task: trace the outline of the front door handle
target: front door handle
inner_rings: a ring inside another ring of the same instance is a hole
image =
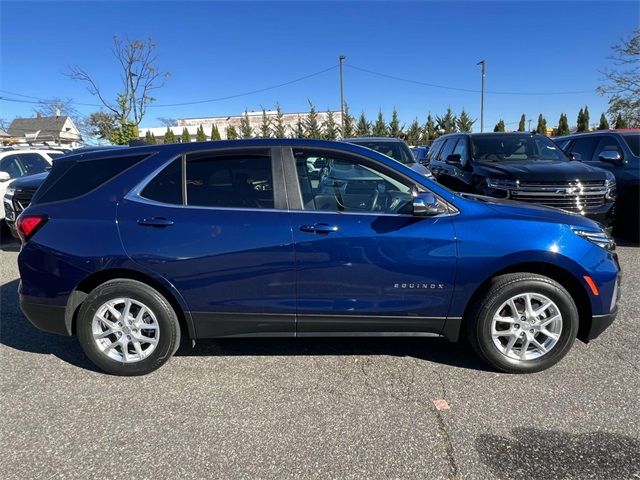
[[[312,233],[327,234],[338,231],[338,226],[325,224],[326,223],[317,223],[313,225],[304,225],[300,226],[300,231]]]
[[[138,224],[142,226],[164,227],[171,226],[175,223],[172,220],[161,217],[155,217],[151,218],[142,218],[138,220]]]

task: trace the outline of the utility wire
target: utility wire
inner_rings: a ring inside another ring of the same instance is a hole
[[[156,108],[184,106],[216,102],[236,98],[247,96],[258,93],[283,87],[314,77],[338,68],[336,65],[286,82],[254,90],[232,95],[210,99],[186,102],[182,102],[167,104],[150,104],[147,108]],[[25,99],[19,99],[2,96],[0,96],[0,100],[4,101],[22,103],[29,103],[34,104],[47,103],[51,104],[56,102],[54,101],[8,91],[0,90],[3,93],[15,96],[24,97]],[[101,107],[104,105],[82,103],[71,101],[67,103],[82,106]]]
[[[367,69],[350,64],[344,63],[347,67],[373,75],[413,84],[436,88],[473,93],[479,93],[482,91],[475,89],[460,88],[414,80],[387,74]],[[551,95],[563,95],[578,94],[591,93],[591,90],[570,91],[556,92],[530,92],[488,91],[484,90],[486,94],[505,95],[540,96]]]

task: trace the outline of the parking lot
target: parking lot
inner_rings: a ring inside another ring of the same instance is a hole
[[[599,339],[588,345],[578,342],[565,360],[548,371],[523,377],[489,371],[467,348],[436,339],[261,339],[202,341],[193,349],[183,347],[168,365],[147,377],[127,378],[102,375],[88,363],[74,338],[59,337],[36,330],[20,313],[17,300],[17,244],[5,240],[0,253],[1,317],[1,377],[0,478],[288,478],[567,479],[640,479],[640,338],[638,326],[640,315],[640,248],[622,245],[618,249],[624,272],[623,293],[618,320]],[[437,410],[436,400],[445,400],[450,409]]]

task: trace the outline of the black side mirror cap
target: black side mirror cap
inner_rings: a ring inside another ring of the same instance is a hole
[[[455,165],[460,165],[461,163],[461,155],[459,154],[451,154],[447,156],[446,160],[446,164]]]

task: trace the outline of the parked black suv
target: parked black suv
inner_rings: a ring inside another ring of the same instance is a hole
[[[618,196],[616,210],[616,231],[631,240],[640,241],[640,231],[640,129],[631,129],[627,130],[608,130],[582,133],[553,139],[561,148],[576,159],[588,164],[610,171],[616,178]]]
[[[558,146],[547,137],[531,133],[515,132],[511,133],[451,134],[437,138],[429,152],[429,165],[438,182],[456,191],[479,194],[544,205],[587,216],[608,226],[613,223],[613,211],[616,195],[616,182],[612,173],[568,158]]]

